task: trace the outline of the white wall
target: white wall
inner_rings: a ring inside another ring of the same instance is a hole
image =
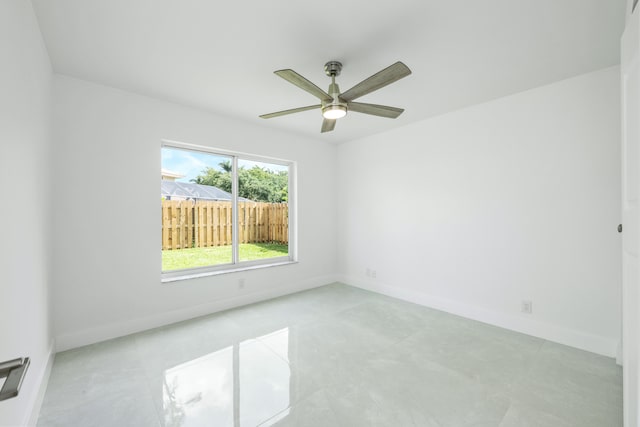
[[[0,181],[2,188],[0,203],[0,222],[2,229],[0,256],[0,361],[23,357],[31,357],[31,364],[18,397],[0,403],[0,425],[25,425],[39,404],[42,382],[52,355],[48,294],[50,257],[50,220],[49,185],[51,68],[30,1],[21,0],[3,0],[0,4],[0,111]]]
[[[631,15],[631,11],[633,10],[633,4],[634,0],[626,0],[625,3],[625,20],[628,24],[629,19]]]
[[[55,164],[54,195],[54,291],[53,298],[55,334],[59,350],[70,348],[273,296],[331,282],[337,269],[336,241],[336,147],[325,143],[223,118],[209,113],[62,76],[54,76],[54,140],[56,148],[53,158]],[[159,181],[160,175],[160,142],[165,139],[297,161],[299,264],[164,284],[160,283],[161,253]],[[246,278],[245,290],[238,291],[239,278]]]
[[[616,227],[620,220],[620,130],[619,67],[595,72],[406,126],[397,130],[341,145],[338,150],[340,225],[340,270],[343,281],[476,319],[611,356],[615,354],[620,334],[621,265],[620,240]],[[521,300],[533,300],[533,315],[521,314]],[[366,267],[377,271],[375,279],[365,276]]]

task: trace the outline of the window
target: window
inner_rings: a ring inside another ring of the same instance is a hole
[[[294,261],[292,236],[293,200],[292,162],[167,142],[161,148],[162,277],[164,281],[290,262]]]

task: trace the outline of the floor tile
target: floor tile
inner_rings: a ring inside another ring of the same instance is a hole
[[[329,402],[323,390],[320,390],[275,416],[260,424],[260,427],[274,426],[283,427],[316,427],[333,426],[338,427],[344,425],[338,419],[333,411],[330,407]]]
[[[325,426],[516,427],[622,426],[622,371],[611,359],[341,284],[330,285],[57,354],[38,422],[38,426],[218,426],[222,427],[285,426]]]
[[[522,404],[513,403],[509,408],[499,427],[580,427],[577,423],[573,424],[549,413],[537,410]]]

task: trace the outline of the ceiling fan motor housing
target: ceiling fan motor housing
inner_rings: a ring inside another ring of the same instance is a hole
[[[345,116],[347,111],[347,103],[343,101],[339,98],[340,92],[339,86],[335,82],[335,77],[341,74],[342,64],[337,61],[330,61],[325,64],[324,70],[327,76],[331,77],[332,81],[329,87],[328,93],[332,99],[322,100],[322,113],[325,118],[335,119]]]
[[[347,112],[347,103],[339,98],[340,93],[339,86],[335,82],[334,76],[332,76],[332,82],[329,87],[328,93],[333,99],[326,99],[321,101],[322,107],[322,114],[324,118],[331,119],[335,119],[340,118],[345,116]]]

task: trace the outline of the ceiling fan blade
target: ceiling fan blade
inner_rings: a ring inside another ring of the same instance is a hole
[[[347,105],[348,111],[352,111],[367,114],[389,118],[396,119],[405,109],[395,107],[380,105],[364,103],[353,102],[349,102]]]
[[[329,132],[334,130],[336,124],[336,120],[327,119],[323,119],[322,127],[321,129],[321,133]]]
[[[274,73],[293,84],[306,91],[313,95],[321,100],[330,100],[331,96],[314,84],[296,72],[290,69],[285,69],[276,71]]]
[[[301,107],[272,113],[261,115],[258,117],[265,119],[296,113],[314,109],[318,109],[321,108],[321,105],[313,105],[311,106]]]
[[[348,102],[388,85],[411,74],[411,70],[406,65],[399,61],[394,64],[382,70],[366,79],[340,95],[340,98]]]

